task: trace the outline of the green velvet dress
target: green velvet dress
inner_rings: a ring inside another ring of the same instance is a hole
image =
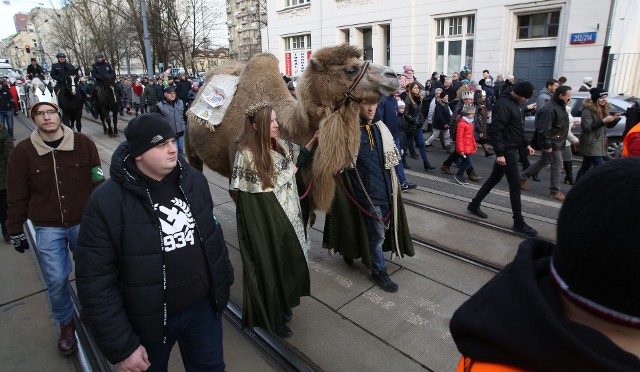
[[[285,156],[272,150],[275,172],[275,187],[262,190],[262,184],[254,167],[252,154],[246,150],[241,150],[236,154],[230,187],[232,191],[237,191],[237,231],[243,266],[243,327],[261,327],[273,333],[275,325],[282,322],[283,314],[291,315],[293,307],[299,305],[301,296],[308,296],[310,292],[310,281],[308,268],[305,256],[308,246],[299,200],[294,168],[299,152],[299,146],[278,139],[278,143],[285,149]]]

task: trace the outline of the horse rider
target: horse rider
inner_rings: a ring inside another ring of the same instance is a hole
[[[58,93],[65,83],[65,76],[67,75],[67,71],[75,71],[75,67],[71,64],[66,61],[66,54],[62,52],[58,52],[56,55],[58,62],[52,65],[51,72],[50,74],[52,79],[56,81],[54,88],[56,95],[58,95]]]
[[[37,63],[36,58],[31,58],[31,62],[29,66],[27,68],[27,78],[31,80],[35,77],[42,79],[40,80],[44,80],[44,72],[41,66]]]
[[[95,54],[95,58],[96,62],[92,66],[91,76],[95,77],[96,83],[96,90],[104,86],[107,82],[111,85],[113,85],[115,81],[116,75],[114,70],[110,64],[106,62],[103,54],[99,52]]]

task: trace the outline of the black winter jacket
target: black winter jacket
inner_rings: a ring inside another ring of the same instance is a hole
[[[560,151],[564,149],[566,143],[569,127],[569,118],[566,109],[566,103],[560,99],[552,99],[541,107],[537,107],[536,118],[536,130],[539,134],[539,144],[541,149],[551,149],[554,151]]]
[[[62,63],[58,62],[58,63],[53,64],[51,70],[50,75],[52,79],[59,83],[63,83],[65,78],[66,73],[67,71],[71,72],[75,70],[75,67],[71,64],[67,62]]]
[[[116,77],[115,72],[109,63],[102,61],[104,62],[97,62],[92,65],[92,69],[91,74],[96,80],[96,84],[103,84],[106,82],[114,83]]]
[[[113,154],[110,172],[111,178],[95,191],[87,203],[80,230],[76,255],[76,280],[79,298],[83,308],[83,319],[89,326],[101,351],[113,365],[125,359],[143,342],[163,342],[166,336],[163,324],[166,310],[163,269],[165,256],[162,249],[160,223],[153,209],[146,184],[141,177],[126,168],[125,159],[130,155],[127,143],[123,142]],[[220,225],[213,215],[213,203],[206,178],[199,172],[189,166],[183,158],[179,158],[180,176],[179,180],[180,188],[191,209],[207,260],[211,281],[210,299],[219,316],[227,305],[230,286],[233,282],[233,272]]]
[[[524,136],[524,113],[516,97],[511,95],[511,89],[501,95],[492,112],[492,122],[488,126],[488,133],[489,141],[493,147],[497,157],[504,156],[505,150],[516,149],[522,146],[524,147],[528,146],[528,142]]]

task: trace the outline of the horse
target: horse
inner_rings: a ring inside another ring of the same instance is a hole
[[[113,81],[108,81],[99,86],[98,86],[96,94],[96,106],[103,126],[104,134],[107,134],[111,137],[118,137],[117,120],[119,111],[120,93],[119,89],[116,89]],[[112,119],[109,116],[110,112],[112,115]],[[112,125],[112,121],[113,119],[113,128]]]
[[[66,73],[63,86],[58,95],[58,102],[62,112],[62,120],[65,125],[80,132],[81,132],[82,126],[81,122],[83,105],[83,99],[80,88],[77,84],[79,77],[78,72],[80,68]]]

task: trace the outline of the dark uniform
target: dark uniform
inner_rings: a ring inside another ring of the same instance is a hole
[[[37,77],[43,80],[44,78],[44,72],[42,68],[39,64],[35,63],[37,64],[30,64],[27,68],[27,77],[30,79],[34,79],[32,78]]]
[[[70,71],[75,71],[75,67],[71,64],[66,61],[66,55],[62,53],[59,53],[55,56],[58,58],[58,62],[52,65],[51,72],[50,74],[52,79],[57,82],[54,87],[54,90],[57,96],[64,83],[65,76],[67,75],[67,71],[72,72]],[[60,62],[60,58],[65,58],[65,62]]]
[[[112,85],[115,81],[116,76],[115,72],[109,63],[103,60],[102,62],[95,62],[92,66],[91,76],[95,78],[96,82],[96,86],[103,86],[105,82],[109,81]]]

